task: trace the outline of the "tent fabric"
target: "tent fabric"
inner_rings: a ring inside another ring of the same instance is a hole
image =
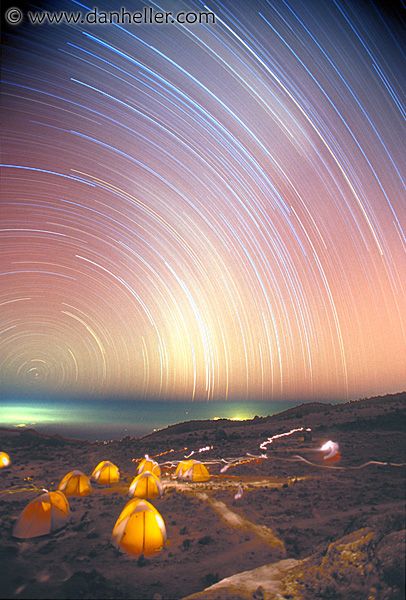
[[[6,452],[2,451],[0,453],[0,469],[8,467],[11,463],[11,461],[10,457]]]
[[[180,479],[189,480],[195,482],[207,482],[210,478],[210,474],[206,466],[202,463],[198,461],[194,460],[185,460],[187,461],[182,461],[179,464],[175,473],[175,476]]]
[[[166,541],[166,530],[163,518],[154,506],[145,500],[133,499],[128,502],[119,516],[113,529],[112,536],[112,540],[113,544],[124,552],[133,556],[151,556],[160,552],[164,546]]]
[[[60,482],[58,486],[58,490],[62,491],[67,496],[85,496],[91,493],[92,490],[90,481],[88,477],[82,472],[78,470],[74,470],[66,474]]]
[[[187,470],[191,466],[192,462],[192,460],[183,460],[182,462],[181,460],[177,466],[175,473],[175,477],[180,478],[182,478],[183,472]]]
[[[158,463],[147,456],[140,462],[140,463],[137,469],[137,473],[140,474],[147,471],[159,477],[161,476],[161,470]]]
[[[155,498],[162,496],[163,490],[162,484],[158,477],[152,473],[147,471],[141,473],[134,478],[129,488],[129,496],[134,497],[146,499],[150,499]]]
[[[63,527],[68,521],[70,514],[70,509],[68,501],[63,492],[59,491],[47,492],[34,499],[25,507],[14,526],[13,532],[13,536],[17,538],[27,539],[46,535]]]
[[[103,485],[107,485],[118,482],[120,479],[120,473],[118,467],[110,461],[101,461],[95,468],[92,473],[91,478],[98,483]]]

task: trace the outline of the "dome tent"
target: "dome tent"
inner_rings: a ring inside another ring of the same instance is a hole
[[[11,461],[10,457],[6,452],[2,451],[0,453],[0,469],[8,467],[11,463]]]
[[[60,482],[58,486],[58,490],[62,491],[67,496],[85,496],[91,493],[92,490],[90,481],[88,477],[82,472],[78,470],[73,470],[66,474]]]
[[[95,468],[91,474],[91,478],[98,483],[103,485],[107,485],[118,482],[120,479],[120,473],[118,467],[110,461],[105,460],[100,462]]]
[[[188,459],[190,460],[184,460],[180,461],[176,468],[175,475],[176,478],[182,478],[183,473],[191,466],[192,462],[192,460]]]
[[[129,495],[132,497],[147,499],[159,497],[163,494],[163,488],[159,478],[152,473],[145,471],[136,476],[133,480],[130,486],[129,491]]]
[[[70,509],[68,501],[63,492],[59,491],[47,492],[32,500],[24,509],[14,526],[13,533],[13,537],[25,539],[46,535],[63,527],[67,523],[70,513]]]
[[[210,474],[206,466],[202,463],[198,461],[194,460],[189,460],[187,461],[183,461],[179,464],[175,474],[179,479],[189,480],[195,482],[205,482],[210,480]]]
[[[161,475],[161,470],[158,463],[152,459],[147,455],[145,455],[145,457],[140,463],[137,469],[137,473],[140,474],[144,472],[148,471],[158,477],[162,476]]]
[[[166,530],[163,518],[154,506],[145,500],[137,499],[132,499],[126,505],[116,521],[112,534],[112,540],[113,544],[124,552],[133,556],[151,556],[160,552],[164,546],[166,541]]]

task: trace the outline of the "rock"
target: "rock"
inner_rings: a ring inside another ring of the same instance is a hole
[[[405,588],[405,567],[404,562],[406,551],[406,530],[391,532],[381,540],[377,546],[376,551],[376,557],[386,583],[391,586],[398,586],[401,590]]]
[[[326,551],[301,560],[287,559],[248,571],[242,572],[222,580],[200,592],[189,596],[185,600],[263,600],[290,599],[301,600],[368,600],[401,598],[403,566],[405,543],[404,532],[395,532],[386,536],[378,543],[379,535],[371,528],[363,528],[351,533],[328,545]],[[383,572],[389,587],[383,588],[380,568]]]
[[[374,562],[374,555],[373,551],[376,540],[376,533],[367,527],[351,533],[330,544],[325,554],[311,558],[306,566],[302,565],[290,571],[284,582],[285,592],[295,598],[303,598],[303,600],[311,600],[332,598],[345,600],[347,598],[354,600],[363,600],[370,597],[370,591],[377,581],[377,572]]]
[[[202,591],[189,596],[182,600],[254,600],[260,600],[253,595],[257,593],[259,588],[262,588],[265,598],[270,600],[275,598],[282,597],[277,595],[282,589],[282,580],[287,571],[298,565],[299,561],[292,559],[286,559],[273,564],[266,565],[250,571],[245,571],[224,579]]]

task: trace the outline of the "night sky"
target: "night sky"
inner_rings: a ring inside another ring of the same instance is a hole
[[[405,31],[397,11],[372,2],[280,0],[232,1],[207,3],[216,16],[215,25],[96,25],[10,26],[4,31],[3,86],[0,319],[1,323],[0,380],[6,389],[14,391],[191,400],[344,399],[402,390],[405,382],[405,240],[402,230],[406,215],[402,176],[405,153],[402,97],[404,62],[401,41]],[[206,10],[203,2],[149,2],[157,10]],[[97,2],[100,9],[138,9],[146,3]],[[42,4],[40,8],[82,10],[84,5],[69,1]]]

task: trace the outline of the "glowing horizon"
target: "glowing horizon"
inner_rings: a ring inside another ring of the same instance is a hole
[[[402,229],[406,208],[401,172],[405,149],[402,136],[400,24],[380,7],[349,6],[336,2],[261,2],[208,4],[216,16],[216,25],[120,26],[16,26],[7,32],[3,61],[3,103],[5,112],[1,218],[2,259],[0,380],[9,389],[49,393],[135,396],[170,400],[354,398],[400,391],[405,387],[406,254]],[[52,8],[78,9],[77,2],[54,2]],[[178,2],[179,7],[200,8],[204,5]],[[131,2],[134,11],[144,3]]]

